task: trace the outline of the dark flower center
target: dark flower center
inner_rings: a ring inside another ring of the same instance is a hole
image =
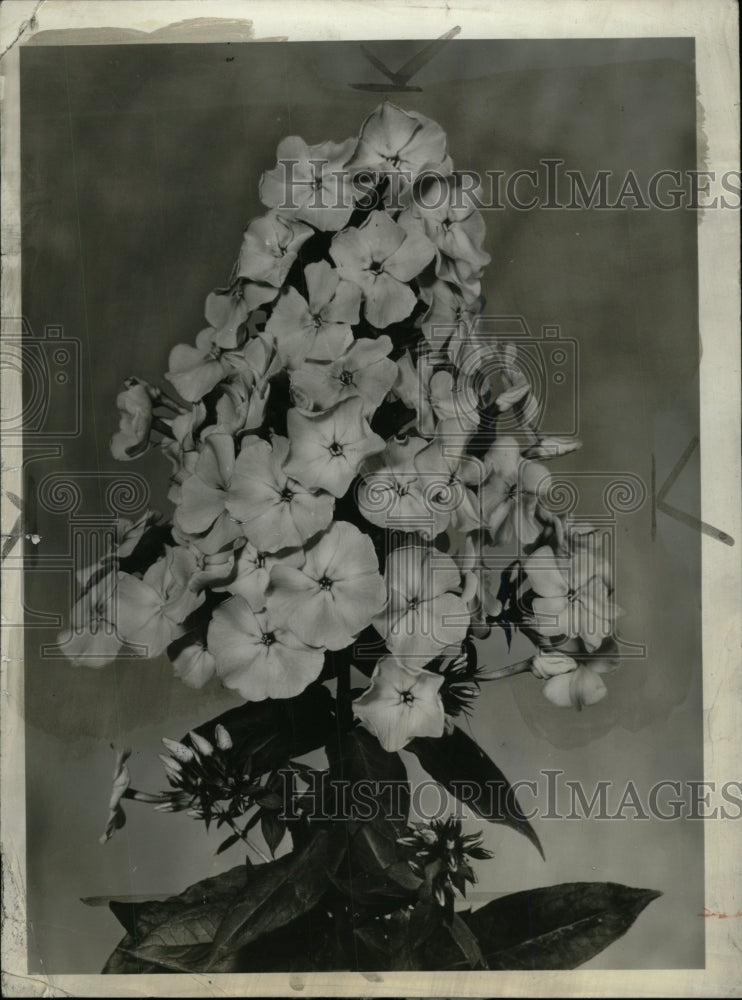
[[[400,692],[401,701],[407,705],[411,705],[415,700],[414,696],[410,690]]]
[[[338,457],[343,454],[343,449],[341,445],[337,441],[333,441],[329,447],[330,454],[334,457]]]
[[[319,581],[319,585],[323,591],[324,590],[329,591],[332,587],[333,582],[328,576],[323,576]]]
[[[261,641],[263,645],[268,646],[272,645],[276,641],[274,633],[270,632],[271,633],[263,633],[261,637]]]
[[[258,553],[256,559],[256,566],[259,568],[265,568],[266,557],[264,553]]]
[[[290,502],[294,499],[294,494],[288,486],[285,486],[280,495],[281,500],[285,502]]]
[[[381,273],[383,269],[383,262],[373,261],[370,265],[369,269],[372,274],[377,275]]]
[[[349,386],[354,384],[354,373],[346,370],[344,370],[340,376],[340,380],[343,385]]]

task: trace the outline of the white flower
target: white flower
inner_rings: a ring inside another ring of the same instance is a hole
[[[286,438],[274,436],[271,443],[259,438],[245,439],[235,465],[226,507],[232,516],[239,521],[248,540],[263,552],[271,552],[285,548],[300,547],[311,538],[327,528],[333,518],[334,498],[330,493],[310,491],[288,476],[282,467],[288,453],[289,443]]]
[[[148,450],[153,420],[153,407],[160,402],[161,392],[144,381],[132,378],[125,381],[126,389],[117,396],[117,405],[120,415],[119,429],[111,439],[110,446],[113,457],[123,462],[134,459]]]
[[[385,571],[385,579],[387,591],[387,606],[375,623],[389,650],[404,664],[422,667],[446,648],[462,642],[469,626],[470,616],[466,603],[460,595],[461,581],[459,569],[450,557],[434,549],[417,545],[412,545],[397,549],[388,556]]]
[[[277,166],[263,174],[260,183],[260,198],[266,206],[275,207],[292,216],[309,223],[321,230],[334,231],[341,229],[347,222],[353,210],[353,204],[350,172],[343,169],[355,149],[356,139],[350,139],[342,143],[328,142],[310,146],[298,136],[288,136],[280,142],[277,149]]]
[[[301,413],[297,408],[288,409],[287,422],[290,445],[288,457],[284,467],[286,474],[309,489],[324,489],[339,499],[346,492],[364,459],[383,450],[385,443],[383,439],[371,431],[368,421],[365,417],[363,399],[352,397],[339,403],[329,410],[314,414]]]
[[[156,657],[175,639],[183,634],[182,624],[186,617],[203,603],[204,595],[194,593],[189,585],[197,567],[194,555],[186,548],[166,546],[165,556],[156,561],[145,573],[142,579],[123,572],[119,572],[116,593],[116,625],[121,638],[133,646],[145,646],[147,658]]]
[[[514,438],[506,437],[497,441],[484,457],[484,465],[489,474],[481,492],[484,519],[491,536],[498,541],[507,542],[514,536],[527,545],[536,541],[542,529],[536,515],[540,496],[549,486],[550,476],[545,467],[535,462],[520,458],[518,444]]]
[[[226,508],[230,497],[230,485],[235,463],[234,440],[231,435],[221,432],[214,432],[206,438],[191,475],[184,480],[181,487],[180,502],[175,513],[175,522],[180,529],[193,537],[194,544],[206,555],[211,555],[230,545],[241,535],[240,527]]]
[[[308,644],[336,650],[349,645],[357,634],[370,623],[382,608],[385,598],[384,582],[379,573],[378,561],[371,539],[349,523],[338,521],[306,552],[304,565],[299,569],[283,564],[273,565],[267,601],[268,610],[276,622],[292,629]]]
[[[305,644],[290,630],[275,623],[269,612],[254,612],[242,597],[235,595],[215,610],[208,631],[208,648],[215,658],[217,673],[226,687],[236,690],[246,701],[259,701],[269,698],[289,698],[300,694],[321,672],[324,660],[323,651]]]
[[[172,661],[175,674],[186,686],[197,689],[202,688],[215,675],[216,665],[214,657],[200,641],[186,647],[177,654]]]
[[[364,402],[365,416],[371,417],[397,378],[397,365],[386,356],[392,351],[392,342],[388,336],[381,336],[376,339],[356,339],[348,349],[332,363],[307,362],[291,376],[292,390],[299,393],[302,399],[316,409],[325,410],[343,399],[358,395]]]
[[[211,589],[217,592],[225,591],[243,597],[254,611],[260,611],[265,609],[267,594],[272,566],[280,564],[298,568],[304,564],[304,552],[298,549],[272,554],[260,551],[248,542],[240,550],[219,581],[211,584]]]
[[[376,736],[384,749],[391,752],[400,750],[416,737],[439,737],[443,735],[445,718],[443,705],[439,693],[444,677],[439,674],[409,668],[390,655],[381,659],[374,670],[369,687],[353,703],[354,713],[366,729]]]
[[[446,133],[436,122],[414,111],[406,111],[385,100],[363,123],[356,153],[349,165],[351,169],[359,170],[364,168],[384,172],[399,172],[409,185],[423,170],[430,169],[442,174],[451,172],[452,163],[447,151]]]
[[[106,843],[112,836],[114,832],[125,825],[126,817],[121,802],[130,787],[130,777],[126,762],[131,754],[131,749],[127,748],[117,752],[111,794],[109,802],[109,816],[105,831],[98,840],[101,844]]]
[[[376,211],[371,213],[360,227],[347,229],[333,237],[330,252],[341,277],[358,285],[363,292],[365,316],[370,324],[380,329],[403,320],[412,312],[418,299],[408,283],[419,275],[435,254],[435,248],[422,232],[407,233],[391,219],[385,211]]]
[[[352,324],[358,323],[361,294],[360,289],[352,282],[341,280],[339,273],[326,260],[306,265],[303,274],[307,289],[307,299],[290,285],[283,290],[266,325],[266,334],[274,339],[281,364],[290,369],[298,368],[306,359],[322,362],[333,361],[349,348],[353,341]]]
[[[235,277],[247,278],[254,282],[279,288],[283,285],[303,243],[313,234],[312,227],[284,216],[273,209],[262,217],[252,220],[245,231]]]
[[[569,558],[557,560],[551,548],[542,546],[534,551],[524,563],[530,589],[537,595],[533,599],[533,628],[542,635],[555,637],[563,635],[581,638],[589,652],[596,650],[613,631],[613,624],[620,611],[615,605],[605,581],[608,570],[604,560],[597,554],[594,535],[589,543],[574,549]]]

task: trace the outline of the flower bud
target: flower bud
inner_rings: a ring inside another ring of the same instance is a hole
[[[577,669],[577,664],[575,660],[565,654],[555,651],[542,650],[532,658],[530,667],[535,677],[544,680],[557,675],[568,673]]]
[[[215,738],[218,748],[223,751],[231,749],[233,745],[233,742],[230,735],[224,726],[220,724],[218,724],[215,729]]]
[[[190,763],[194,758],[194,754],[192,750],[180,742],[164,737],[163,736],[162,742],[174,758],[182,763]]]
[[[198,752],[204,756],[210,756],[214,753],[214,748],[211,743],[195,731],[190,731],[188,736]]]

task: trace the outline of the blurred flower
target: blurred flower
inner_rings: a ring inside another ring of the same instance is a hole
[[[485,860],[493,857],[493,853],[482,846],[481,833],[463,835],[461,820],[451,817],[445,820],[434,820],[429,823],[418,823],[409,828],[407,835],[398,839],[397,843],[413,850],[413,857],[408,861],[412,871],[426,881],[436,902],[452,914],[455,900],[454,887],[465,897],[467,883],[476,884],[477,878],[468,859]]]
[[[433,258],[435,251],[433,244],[420,232],[407,233],[390,218],[385,211],[371,212],[360,228],[348,228],[334,237],[329,250],[341,277],[358,285],[363,292],[365,316],[373,327],[382,328],[405,319],[414,309],[418,299],[409,284]]]
[[[365,415],[370,418],[382,401],[397,377],[397,365],[387,357],[392,349],[392,340],[384,335],[376,339],[356,339],[342,355],[330,364],[307,362],[291,375],[292,390],[296,390],[317,409],[326,409],[343,399],[358,395],[363,400]]]
[[[484,220],[472,197],[472,192],[464,188],[457,180],[430,173],[421,183],[421,187],[411,205],[400,214],[398,221],[401,226],[411,232],[422,232],[435,244],[437,251],[436,275],[458,286],[470,297],[491,257],[483,248],[486,232]]]
[[[229,288],[216,290],[208,295],[205,305],[205,319],[214,332],[214,345],[224,350],[234,350],[243,343],[247,335],[245,327],[251,311],[243,295],[243,282],[236,282]]]
[[[269,607],[267,612],[254,612],[244,598],[235,595],[215,609],[208,630],[208,648],[215,658],[218,676],[225,686],[236,691],[247,701],[259,701],[269,698],[289,698],[298,695],[320,674],[324,661],[323,650],[309,645],[299,639],[294,632],[276,622]]]
[[[426,339],[433,349],[440,351],[445,349],[451,362],[460,367],[460,355],[465,345],[469,343],[471,328],[477,316],[479,304],[476,294],[470,299],[465,299],[461,291],[442,279],[438,278],[427,288],[421,289],[421,295],[429,303],[428,308],[422,319],[421,328]]]
[[[177,526],[192,536],[194,544],[206,555],[213,554],[226,547],[241,535],[241,528],[229,513],[227,505],[230,498],[230,485],[235,463],[234,440],[231,435],[217,431],[206,438],[191,475],[186,478],[181,487],[180,501],[174,515]]]
[[[371,539],[349,523],[336,521],[314,545],[306,550],[304,565],[298,569],[281,563],[273,566],[267,600],[268,611],[278,624],[292,628],[300,638],[312,646],[322,646],[334,650],[347,646],[360,631],[368,625],[383,606],[385,598],[384,582],[379,573],[378,560]]]
[[[574,707],[578,709],[595,704],[601,700],[607,693],[607,689],[600,675],[600,671],[589,665],[579,665],[575,662],[573,671],[552,676],[543,686],[543,695],[554,704],[560,707]]]
[[[451,527],[452,531],[464,535],[480,527],[482,522],[477,498],[472,488],[478,488],[484,479],[484,470],[481,462],[476,457],[465,454],[466,442],[456,435],[456,427],[452,428],[450,438],[444,428],[448,425],[441,424],[443,433],[418,452],[414,459],[414,466],[419,476],[427,508],[435,521],[437,534]]]
[[[309,489],[324,489],[339,499],[346,492],[364,458],[383,450],[386,442],[372,431],[363,411],[363,400],[356,396],[342,401],[327,411],[315,414],[304,414],[293,408],[288,410],[287,423],[290,445],[285,467],[285,473]]]
[[[71,610],[69,627],[58,634],[57,642],[63,654],[74,664],[96,668],[101,667],[114,660],[118,654],[124,641],[116,628],[115,595],[117,575],[114,569],[109,569],[87,582],[83,593]]]
[[[267,206],[279,209],[284,213],[311,224],[319,230],[338,231],[347,223],[353,209],[351,175],[344,167],[354,151],[357,142],[354,138],[341,143],[328,141],[311,147],[299,136],[288,136],[280,142],[277,149],[277,166],[263,174],[260,183],[260,199]]]
[[[274,436],[270,443],[261,438],[244,439],[231,480],[230,493],[226,503],[227,510],[241,525],[243,532],[251,543],[265,552],[286,548],[299,547],[331,523],[335,499],[328,493],[310,491],[288,476],[282,467],[288,454],[289,442],[285,437]]]
[[[439,692],[443,680],[442,676],[423,670],[412,669],[399,662],[392,656],[385,656],[376,665],[369,685],[360,697],[353,701],[353,712],[365,728],[375,735],[385,750],[392,752],[400,750],[416,737],[439,737],[443,735],[444,725],[444,711]]]
[[[282,364],[291,369],[297,368],[307,359],[323,362],[336,360],[351,344],[353,337],[351,324],[358,323],[361,293],[359,288],[352,282],[341,280],[339,273],[325,260],[305,266],[304,273],[307,290],[307,300],[293,287],[283,289],[266,326],[266,333],[275,339],[277,350]]]
[[[534,593],[532,627],[543,636],[580,637],[589,651],[594,651],[612,633],[614,621],[620,612],[613,601],[605,580],[609,568],[597,552],[594,542],[574,551],[568,559],[556,558],[551,548],[543,546],[534,551],[524,563],[529,585]]]
[[[514,535],[522,543],[528,545],[536,541],[543,528],[536,515],[540,496],[548,488],[551,478],[547,470],[542,465],[520,458],[518,443],[513,437],[504,437],[497,440],[484,457],[483,462],[488,474],[481,493],[484,520],[494,541],[509,542]]]
[[[437,123],[416,112],[405,111],[386,100],[366,119],[362,127],[356,152],[349,165],[351,170],[365,169],[388,172],[400,172],[409,184],[424,170],[429,169],[445,174],[452,169],[452,162],[447,153],[447,142],[445,132]]]
[[[459,375],[455,376],[450,370],[437,368],[432,355],[421,353],[414,364],[410,352],[406,352],[397,362],[398,376],[394,388],[395,393],[407,407],[417,412],[417,428],[422,436],[429,437],[434,435],[438,421],[452,421],[449,430],[456,435],[469,432],[476,428],[480,420],[479,407],[479,397],[472,379]]]
[[[170,423],[173,438],[163,438],[162,445],[163,453],[172,465],[171,485],[168,495],[168,500],[177,505],[180,500],[180,486],[187,476],[192,474],[198,457],[196,435],[206,419],[206,409],[203,403],[199,402],[192,405],[191,410],[174,418]]]
[[[123,572],[119,572],[116,593],[116,627],[122,639],[133,646],[145,646],[147,658],[156,657],[175,639],[183,634],[182,622],[203,603],[204,596],[193,592],[189,585],[197,567],[194,555],[186,548],[165,546],[165,555],[150,566],[141,579]]]
[[[517,347],[510,343],[504,345],[498,352],[499,366],[498,370],[505,390],[496,395],[495,404],[499,413],[513,410],[520,426],[521,430],[529,434],[532,442],[537,441],[536,426],[539,410],[538,403],[532,391],[531,386],[518,361]]]
[[[539,650],[537,654],[533,656],[530,662],[530,667],[533,675],[539,679],[543,680],[574,671],[577,667],[577,662],[569,656],[555,649],[551,650],[547,648]]]
[[[183,648],[172,661],[175,674],[186,686],[196,689],[204,687],[213,677],[216,671],[216,663],[213,656],[202,642],[196,642]]]
[[[539,437],[538,442],[526,448],[523,453],[526,458],[546,460],[557,458],[570,453],[581,448],[581,443],[578,439],[572,438]]]
[[[224,376],[228,369],[220,348],[215,343],[216,331],[209,326],[197,335],[194,347],[184,344],[178,344],[171,350],[169,358],[169,369],[164,375],[173,385],[183,399],[192,402],[198,401],[210,391]]]
[[[235,276],[249,279],[253,281],[279,288],[283,285],[303,243],[313,234],[312,228],[301,222],[287,218],[272,209],[265,215],[250,222],[244,234]]]
[[[130,787],[130,777],[126,762],[131,754],[131,749],[127,748],[117,752],[111,794],[109,802],[109,816],[105,831],[98,840],[101,844],[106,843],[112,836],[115,831],[122,828],[126,822],[126,816],[121,801]]]
[[[573,707],[579,709],[598,703],[608,692],[602,676],[618,669],[620,661],[616,656],[617,646],[615,639],[606,640],[594,651],[589,649],[584,640],[573,638],[559,644],[559,648],[543,648],[531,659],[530,668],[535,677],[546,681],[542,689],[544,696],[558,707]]]
[[[461,580],[458,568],[450,557],[436,550],[416,545],[395,549],[388,557],[385,570],[387,606],[374,623],[385,641],[388,649],[404,664],[421,667],[443,651],[447,647],[459,644],[464,639],[469,623],[468,608],[459,593]]]
[[[130,378],[125,381],[126,389],[117,396],[117,407],[120,413],[119,430],[111,439],[110,448],[114,458],[122,462],[133,459],[148,451],[153,420],[153,407],[157,405],[161,397],[160,390],[139,379]]]

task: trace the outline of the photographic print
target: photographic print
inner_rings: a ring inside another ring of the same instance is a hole
[[[590,972],[592,996],[664,969],[686,984],[709,968],[709,949],[733,951],[741,902],[735,882],[724,899],[707,864],[709,844],[737,834],[742,788],[730,743],[724,765],[709,759],[709,684],[738,721],[739,683],[731,679],[740,512],[709,518],[708,497],[738,497],[737,344],[710,410],[707,336],[702,227],[734,217],[740,206],[739,159],[712,160],[699,95],[699,39],[686,31],[512,35],[468,26],[463,10],[402,28],[338,35],[257,29],[246,3],[232,20],[124,28],[27,20],[17,59],[19,268],[3,275],[3,376],[17,387],[3,414],[3,590],[22,599],[2,618],[22,711],[10,728],[23,760],[8,784],[9,723],[4,715],[4,886],[23,898],[12,936],[6,910],[3,947],[24,950],[11,990],[56,983],[72,995],[142,989],[164,996],[174,975],[210,992],[330,995],[451,995],[508,995],[512,973]],[[8,864],[10,800],[15,822],[22,815],[23,869]],[[728,658],[708,658],[711,615]],[[364,4],[367,25],[384,5]]]

